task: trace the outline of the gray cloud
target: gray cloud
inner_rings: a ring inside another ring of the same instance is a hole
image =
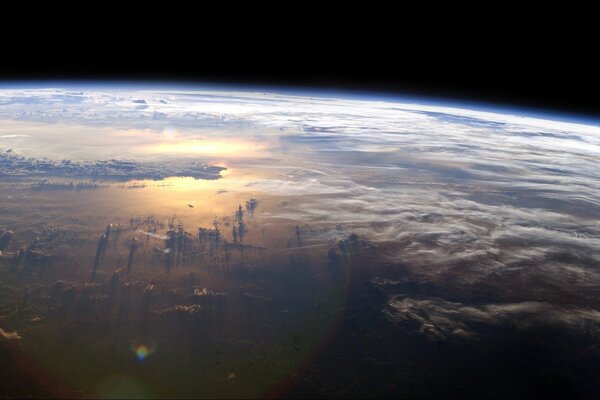
[[[169,314],[173,313],[178,314],[195,314],[201,311],[202,310],[202,306],[198,304],[194,304],[190,305],[175,305],[171,307],[166,308],[159,311],[159,314]]]
[[[415,322],[418,328],[418,332],[433,339],[445,339],[452,337],[472,338],[477,336],[477,330],[482,326],[510,326],[516,329],[525,330],[535,327],[554,326],[581,334],[590,331],[595,331],[600,335],[600,312],[595,310],[570,307],[558,307],[554,305],[542,302],[527,302],[502,304],[470,305],[438,299],[417,299],[395,296],[390,299],[386,313],[394,320],[401,323]]]
[[[202,297],[207,297],[224,296],[227,294],[223,292],[216,292],[209,290],[205,288],[199,289],[201,288],[195,288],[194,287],[193,296]]]

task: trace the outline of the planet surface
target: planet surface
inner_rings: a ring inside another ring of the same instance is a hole
[[[527,398],[552,396],[593,399],[600,394],[600,123],[516,110],[419,99],[251,88],[106,84],[0,87],[0,397],[119,398],[468,398]]]

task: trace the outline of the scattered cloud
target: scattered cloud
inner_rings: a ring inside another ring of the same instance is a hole
[[[8,341],[17,340],[21,339],[21,337],[16,331],[14,332],[5,331],[4,329],[0,328],[0,339]]]
[[[162,235],[151,232],[143,231],[145,230],[138,229],[136,232],[153,238],[161,240],[167,240],[169,237],[165,235]]]
[[[24,149],[35,152],[36,147],[15,147],[15,152],[0,154],[0,176],[70,176],[119,180],[188,176],[216,180],[223,169],[192,161],[189,154],[237,159],[237,155],[250,156],[250,161],[232,165],[252,177],[243,189],[283,197],[281,207],[261,209],[261,218],[279,220],[284,217],[299,224],[340,225],[375,244],[387,263],[400,265],[410,273],[414,284],[433,284],[442,294],[424,293],[425,298],[390,295],[389,311],[401,320],[417,321],[424,334],[441,337],[476,335],[478,324],[514,324],[535,317],[535,312],[548,316],[542,321],[570,327],[598,321],[592,303],[597,300],[600,277],[600,175],[597,165],[600,151],[600,126],[527,116],[405,101],[365,100],[243,92],[160,90],[28,90],[0,90],[0,119],[13,121],[7,126],[29,136],[26,146],[44,147],[58,141],[70,161],[53,161],[17,155]],[[450,293],[477,293],[483,286],[492,299],[488,304],[471,306],[456,301]],[[132,162],[107,156],[100,161],[84,155],[103,147],[137,157]],[[557,298],[563,298],[563,308],[557,306]],[[49,147],[54,154],[62,153],[55,147]]]
[[[527,302],[502,304],[470,305],[438,299],[415,299],[398,296],[394,296],[389,302],[386,312],[394,320],[400,322],[417,322],[418,332],[434,339],[446,339],[453,336],[457,337],[470,338],[476,336],[478,328],[485,325],[490,326],[509,326],[521,330],[525,330],[535,327],[554,326],[582,333],[600,325],[600,311],[570,307],[558,307],[554,305],[542,302]]]
[[[166,308],[158,312],[161,314],[170,313],[191,314],[195,314],[201,311],[202,310],[202,306],[198,304],[194,304],[190,305],[175,305],[171,307]]]

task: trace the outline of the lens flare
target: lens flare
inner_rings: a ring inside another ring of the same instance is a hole
[[[132,344],[132,350],[140,362],[142,362],[154,352],[154,348],[153,347],[146,344]]]

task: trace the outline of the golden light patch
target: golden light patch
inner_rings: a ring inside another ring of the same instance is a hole
[[[248,141],[230,140],[194,139],[175,142],[166,142],[148,145],[140,148],[141,152],[152,154],[179,154],[234,157],[245,157],[254,156],[267,149],[267,145],[265,144]]]

